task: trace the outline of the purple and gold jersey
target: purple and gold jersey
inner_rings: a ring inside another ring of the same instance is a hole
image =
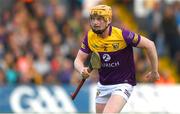
[[[100,80],[99,80],[102,85],[110,85],[124,83],[128,83],[132,85],[136,85],[135,72],[135,68],[133,56],[133,45],[135,48],[139,42],[141,38],[140,35],[138,35],[134,33],[124,29],[121,29],[111,26],[109,28],[109,36],[105,38],[102,38],[98,36],[91,30],[87,33],[81,46],[81,50],[86,53],[88,54],[92,52],[98,52],[100,56],[102,65],[99,71]]]

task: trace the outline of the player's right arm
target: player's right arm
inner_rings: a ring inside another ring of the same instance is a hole
[[[76,70],[80,73],[83,78],[88,78],[90,74],[88,71],[88,67],[85,67],[84,64],[87,58],[88,58],[88,54],[80,50],[79,50],[74,62],[74,66]]]
[[[84,64],[88,56],[89,55],[83,52],[84,51],[79,50],[74,62],[74,66],[77,71],[80,72],[81,72],[81,70],[85,67]]]

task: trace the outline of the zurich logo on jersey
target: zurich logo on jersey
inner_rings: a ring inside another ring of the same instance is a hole
[[[108,54],[104,54],[103,56],[103,60],[106,62],[110,61],[111,59],[110,55]]]

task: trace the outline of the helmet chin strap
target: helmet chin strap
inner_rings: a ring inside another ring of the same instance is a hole
[[[94,30],[92,27],[92,31],[97,34],[99,35],[103,33],[109,26],[111,24],[108,24],[104,29],[100,30]]]

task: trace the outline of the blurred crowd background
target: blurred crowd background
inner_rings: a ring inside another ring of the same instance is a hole
[[[104,1],[102,0],[1,0],[0,3],[0,87],[9,84],[35,84],[39,85],[44,84],[69,84],[74,85],[78,84],[81,77],[78,72],[74,70],[73,63],[83,38],[89,28],[88,17],[88,8],[93,5],[98,4],[106,4],[112,6],[113,10],[113,21],[112,25],[119,27],[124,27],[134,32],[141,34],[154,41],[157,47],[159,62],[159,72],[161,77],[159,81],[153,82],[147,82],[145,83],[168,84],[178,84],[180,81],[180,1],[172,0],[109,0]],[[134,49],[135,55],[134,55],[137,73],[137,81],[140,83],[144,83],[143,75],[149,70],[149,63],[143,50]],[[98,77],[93,75],[88,80],[87,84],[96,83]]]

